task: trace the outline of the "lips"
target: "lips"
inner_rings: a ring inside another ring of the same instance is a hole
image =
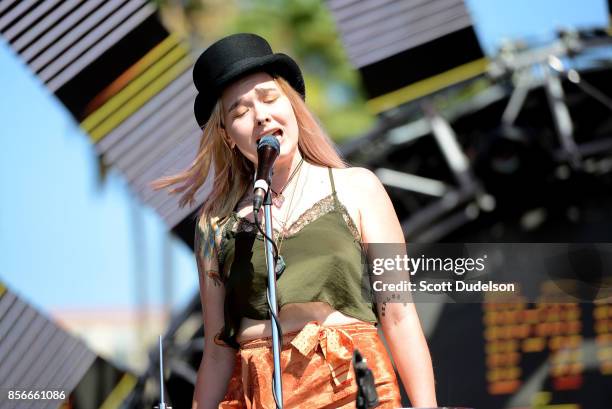
[[[280,129],[274,129],[272,130],[267,131],[263,132],[256,140],[254,144],[259,145],[259,141],[265,136],[270,135],[274,136],[280,143],[280,141],[283,135],[283,131]]]

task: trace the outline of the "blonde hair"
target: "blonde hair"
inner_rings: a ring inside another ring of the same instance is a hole
[[[198,223],[205,238],[209,236],[209,228],[225,221],[250,187],[255,170],[253,165],[237,148],[231,149],[227,141],[222,121],[222,109],[220,99],[216,104],[209,119],[204,127],[197,155],[188,169],[175,175],[162,178],[152,182],[153,189],[159,189],[179,185],[168,190],[173,194],[183,193],[178,206],[193,205],[196,192],[202,187],[213,168],[214,176],[211,192],[205,200],[199,213],[199,219],[208,223]],[[336,168],[343,168],[347,165],[341,158],[330,139],[325,133],[298,93],[282,77],[273,77],[275,82],[290,101],[296,117],[299,131],[298,148],[305,161],[320,166]]]

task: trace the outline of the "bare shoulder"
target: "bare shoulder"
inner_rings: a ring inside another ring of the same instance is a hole
[[[362,197],[375,193],[379,193],[381,189],[384,189],[377,176],[369,169],[361,167],[348,167],[350,168],[334,169],[334,175],[337,175],[339,188],[345,191],[345,194],[349,194],[352,196]]]
[[[368,169],[359,167],[352,167],[348,168],[338,168],[333,170],[336,183],[336,189],[340,200],[345,206],[355,221],[358,221],[360,232],[363,232],[363,216],[367,213],[367,209],[372,206],[373,198],[380,196],[384,189],[382,185],[375,174]]]
[[[368,169],[356,167],[337,170],[338,184],[342,186],[342,193],[348,202],[358,213],[363,241],[371,243],[382,243],[387,242],[398,243],[403,242],[403,234],[392,203],[384,187],[376,175]]]

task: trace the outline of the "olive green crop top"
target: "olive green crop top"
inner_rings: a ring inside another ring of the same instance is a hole
[[[335,189],[332,170],[328,169],[332,193],[314,204],[291,225],[283,242],[281,252],[287,267],[277,280],[277,298],[279,309],[286,304],[318,301],[326,302],[333,308],[349,316],[373,323],[377,321],[370,298],[367,275],[363,273],[362,258],[363,252],[358,231],[346,208],[339,201]],[[226,323],[217,338],[235,348],[239,347],[235,338],[243,317],[259,320],[270,319],[266,298],[267,276],[263,238],[253,223],[232,213],[228,221],[223,225],[221,241],[218,257],[219,267],[226,292],[224,310]]]

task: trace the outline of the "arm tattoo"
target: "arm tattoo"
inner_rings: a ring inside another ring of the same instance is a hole
[[[381,309],[381,313],[382,317],[385,317],[386,313],[386,309],[388,301],[390,301],[391,298],[388,295],[385,300],[385,301],[382,302]]]
[[[199,270],[203,272],[202,278],[211,278],[215,287],[219,287],[223,282],[216,265],[216,239],[221,239],[221,234],[220,229],[216,228],[209,224],[207,233],[202,231],[198,225],[196,228],[197,230],[195,243],[196,257]],[[212,265],[207,269],[205,269],[205,260],[208,260]]]
[[[212,228],[211,228],[206,236],[201,238],[202,242],[202,254],[204,258],[212,258],[214,254],[215,246],[215,233],[213,233]]]
[[[211,270],[206,271],[206,276],[214,281],[213,282],[213,283],[215,287],[219,287],[222,285],[222,281],[218,271],[216,270],[211,269]]]

